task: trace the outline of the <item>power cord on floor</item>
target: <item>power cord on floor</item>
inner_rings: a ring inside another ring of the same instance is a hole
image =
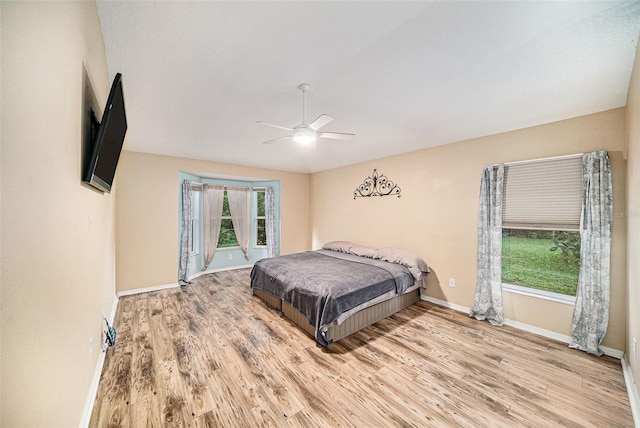
[[[116,337],[117,333],[115,329],[109,323],[103,314],[103,320],[105,324],[106,330],[102,332],[104,333],[104,338],[103,342],[101,346],[102,351],[105,352],[110,347],[114,346],[116,342]]]

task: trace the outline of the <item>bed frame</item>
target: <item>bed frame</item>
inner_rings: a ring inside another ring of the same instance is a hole
[[[335,342],[347,336],[389,316],[419,301],[420,299],[420,286],[414,290],[368,307],[355,313],[338,325],[333,325],[328,328],[326,338],[329,343]],[[269,306],[280,311],[289,319],[313,337],[315,338],[315,327],[309,323],[304,315],[287,302],[272,294],[259,289],[252,289],[254,295],[260,298]]]

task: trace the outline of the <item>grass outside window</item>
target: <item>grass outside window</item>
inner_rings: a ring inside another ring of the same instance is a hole
[[[503,229],[502,250],[502,282],[510,284],[573,296],[576,295],[580,265],[580,239],[579,232],[550,231]]]

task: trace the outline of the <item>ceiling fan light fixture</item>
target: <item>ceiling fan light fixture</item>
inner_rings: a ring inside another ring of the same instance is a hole
[[[293,136],[293,140],[298,143],[305,145],[310,144],[316,141],[317,137],[317,133],[309,128],[299,128],[294,131]]]

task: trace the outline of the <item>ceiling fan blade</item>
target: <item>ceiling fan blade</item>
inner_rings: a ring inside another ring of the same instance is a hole
[[[288,139],[292,137],[292,135],[287,136],[283,137],[282,137],[267,141],[263,142],[263,144],[270,144],[283,140]]]
[[[255,123],[272,127],[289,131],[293,131],[293,128],[284,127],[282,126],[269,123],[262,121],[258,121]]]
[[[355,135],[356,134],[343,133],[325,132],[317,134],[319,138],[322,138],[336,139],[343,140],[352,140]]]
[[[325,114],[322,114],[307,126],[315,131],[316,131],[329,123],[334,120],[334,118]]]

